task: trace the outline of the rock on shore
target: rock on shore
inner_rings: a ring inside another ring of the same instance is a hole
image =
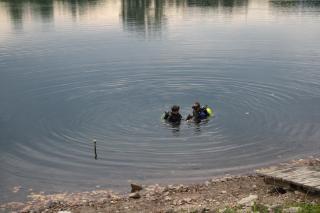
[[[284,204],[301,202],[310,203],[320,203],[320,197],[318,196],[291,189],[286,189],[281,193],[275,189],[277,186],[266,184],[263,178],[255,175],[248,175],[246,176],[231,176],[217,177],[201,184],[183,185],[168,185],[162,186],[157,184],[144,187],[138,184],[131,185],[131,191],[128,185],[128,194],[119,194],[106,190],[98,190],[89,192],[73,193],[65,193],[49,195],[42,193],[36,193],[32,192],[28,197],[28,201],[24,203],[18,202],[13,202],[1,205],[0,212],[57,212],[61,211],[70,212],[81,212],[85,213],[89,212],[223,212],[229,208],[236,208],[241,212],[250,211],[256,203],[265,205],[270,211]],[[289,208],[288,213],[298,208]],[[309,161],[319,165],[319,161]],[[297,161],[297,163],[306,163],[306,161]]]
[[[289,191],[283,194],[272,191],[273,186],[265,184],[262,177],[254,176],[226,176],[228,177],[217,178],[207,181],[203,184],[183,185],[169,185],[165,186],[155,185],[151,185],[140,191],[122,195],[116,194],[110,191],[100,190],[90,192],[74,193],[68,193],[49,195],[31,193],[28,202],[24,203],[10,203],[0,206],[3,211],[7,210],[23,212],[56,212],[60,211],[81,212],[139,212],[143,211],[148,212],[179,212],[184,211],[205,212],[215,212],[238,206],[244,210],[249,209],[256,202],[262,203],[271,207],[292,201],[296,202],[301,201],[320,202],[319,197],[307,195],[302,192]]]

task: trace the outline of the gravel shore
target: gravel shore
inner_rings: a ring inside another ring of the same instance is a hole
[[[147,186],[136,184],[128,185],[128,193],[122,194],[118,194],[108,190],[100,190],[88,192],[55,194],[51,195],[32,193],[28,196],[28,201],[24,203],[17,202],[13,202],[1,205],[1,212],[57,212],[61,211],[68,212],[223,212],[230,208],[236,208],[244,212],[250,212],[255,204],[263,205],[272,212],[276,207],[294,203],[306,203],[315,204],[320,203],[320,196],[303,191],[299,191],[289,188],[280,187],[272,184],[266,184],[263,177],[255,175],[245,175],[243,176],[229,176],[217,177],[200,184],[182,185],[151,185]],[[301,160],[291,161],[292,164],[305,164],[320,165],[318,157]]]

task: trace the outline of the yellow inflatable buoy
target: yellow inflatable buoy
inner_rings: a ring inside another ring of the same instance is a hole
[[[214,116],[214,114],[213,110],[209,107],[207,107],[206,110],[208,113],[210,117]]]

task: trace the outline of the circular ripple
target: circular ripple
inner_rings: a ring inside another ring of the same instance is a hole
[[[35,105],[39,106],[40,111],[29,116],[33,119],[32,128],[37,134],[31,136],[23,143],[19,143],[15,153],[8,155],[6,171],[17,177],[36,180],[48,184],[55,190],[55,184],[62,182],[69,183],[69,188],[80,183],[83,187],[95,185],[117,186],[128,179],[171,179],[180,178],[184,179],[203,178],[219,173],[236,171],[250,168],[298,153],[296,149],[301,148],[301,138],[311,138],[319,135],[318,124],[301,121],[305,114],[293,116],[301,110],[295,107],[298,98],[315,95],[307,89],[308,85],[302,83],[299,88],[293,88],[285,84],[271,84],[235,79],[205,71],[197,78],[177,70],[166,71],[150,70],[129,75],[125,72],[106,72],[100,68],[91,69],[86,67],[87,72],[80,72],[77,76],[70,74],[57,76],[45,82],[47,86],[24,92],[28,98],[32,97]],[[184,117],[191,112],[191,105],[194,100],[200,100],[202,104],[207,104],[215,109],[215,117],[199,125],[183,122],[178,129],[160,121],[161,114],[173,104],[181,104],[181,112]],[[97,139],[98,161],[93,160],[93,139]],[[63,78],[67,83],[61,83]],[[47,109],[43,113],[40,109]]]

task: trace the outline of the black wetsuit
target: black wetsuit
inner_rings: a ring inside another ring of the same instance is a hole
[[[187,119],[188,120],[192,119],[196,122],[200,122],[200,121],[209,117],[209,113],[207,111],[205,107],[201,107],[199,111],[193,110],[193,115],[191,116],[190,114]]]
[[[181,122],[182,117],[179,113],[175,114],[174,114],[170,112],[165,112],[165,114],[164,119],[171,123],[178,124]]]

